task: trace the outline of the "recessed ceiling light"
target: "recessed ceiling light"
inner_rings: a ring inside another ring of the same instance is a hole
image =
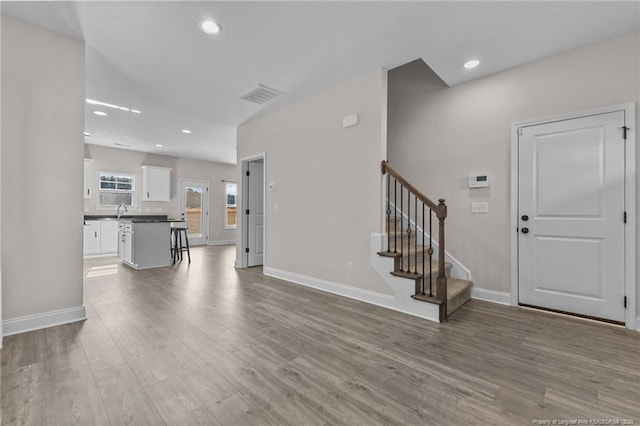
[[[119,107],[119,106],[112,104],[87,98],[86,101],[89,104],[94,105],[98,105],[116,109],[120,108]]]
[[[91,105],[95,105],[102,106],[114,109],[118,109],[124,111],[128,111],[133,112],[138,114],[142,113],[139,110],[131,109],[127,107],[117,105],[100,101],[87,98],[86,97],[86,102]]]
[[[95,113],[93,114],[100,116],[107,116],[107,113],[106,113],[102,111],[97,110],[92,112]]]
[[[183,129],[182,132],[186,134],[191,134],[192,132],[192,131],[187,129]]]
[[[161,144],[155,144],[156,147],[161,148],[164,146]]]
[[[207,34],[215,34],[220,33],[221,29],[220,25],[213,21],[209,20],[202,20],[199,25],[201,30]]]
[[[480,62],[479,60],[470,60],[464,64],[464,68],[469,69],[470,69],[474,68],[478,66]]]

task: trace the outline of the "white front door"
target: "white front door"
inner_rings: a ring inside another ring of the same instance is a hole
[[[519,303],[621,322],[625,320],[624,296],[625,292],[625,226],[624,221],[625,199],[625,142],[623,138],[624,112],[620,111],[554,122],[521,128],[518,144],[519,171],[518,216],[518,284]]]
[[[208,182],[204,181],[188,180],[181,180],[180,213],[180,218],[185,221],[190,245],[202,245],[207,244],[208,232]]]
[[[263,265],[264,240],[263,242],[264,218],[264,181],[263,177],[264,167],[264,161],[260,159],[248,163],[248,176],[246,177],[248,196],[248,202],[246,208],[248,212],[247,217],[248,253],[247,265],[252,266]]]

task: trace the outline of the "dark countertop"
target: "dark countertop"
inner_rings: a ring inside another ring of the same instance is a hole
[[[168,220],[158,219],[150,219],[130,218],[121,218],[119,222],[128,223],[168,223]]]
[[[124,215],[120,218],[130,220],[133,222],[138,222],[147,221],[145,222],[154,221],[169,221],[167,215]],[[116,220],[118,216],[114,215],[105,214],[103,215],[84,215],[84,220]]]

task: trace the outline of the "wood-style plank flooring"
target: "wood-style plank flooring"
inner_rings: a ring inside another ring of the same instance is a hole
[[[1,352],[1,394],[2,424],[57,425],[194,424],[219,425],[396,425],[532,424],[535,419],[629,419],[640,425],[640,334],[609,325],[471,300],[443,325],[262,276],[262,269],[234,270],[235,246],[192,248],[192,263],[139,272],[120,265],[113,257],[85,261],[85,299],[88,321],[7,337]]]

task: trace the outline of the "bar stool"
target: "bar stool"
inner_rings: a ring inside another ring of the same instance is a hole
[[[171,227],[171,236],[172,244],[171,251],[173,258],[173,263],[175,264],[178,258],[182,261],[183,259],[183,252],[187,251],[189,265],[191,261],[190,258],[189,241],[188,243],[187,228],[185,227]],[[183,235],[184,237],[185,244],[183,247]]]

